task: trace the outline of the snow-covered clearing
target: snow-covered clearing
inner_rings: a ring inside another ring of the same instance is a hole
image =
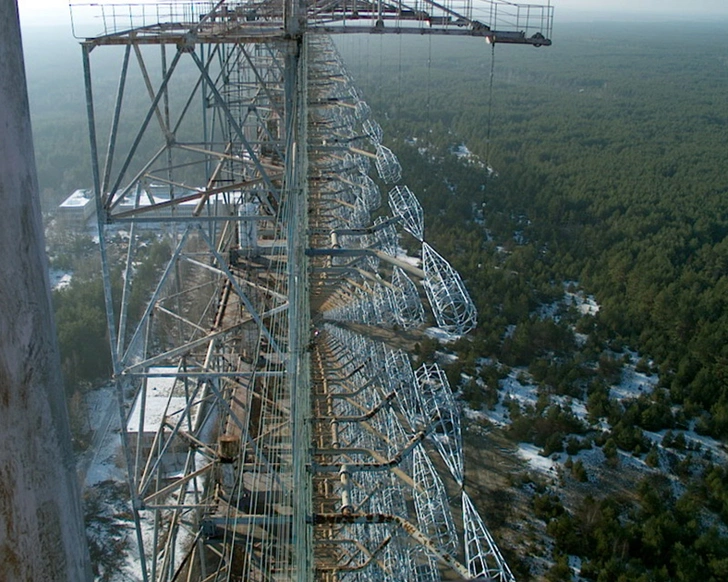
[[[498,402],[489,408],[476,411],[464,405],[463,411],[466,418],[479,422],[486,422],[506,429],[511,424],[511,411],[516,404],[522,413],[534,409],[539,399],[539,387],[533,380],[526,367],[514,367],[498,383]],[[689,454],[703,456],[715,462],[728,462],[728,451],[724,445],[712,438],[697,434],[694,429],[695,421],[691,421],[690,427],[672,428],[672,437],[681,439],[676,446],[671,443],[662,444],[668,429],[657,432],[643,431],[644,437],[658,448],[659,456],[659,467],[669,472],[668,458],[682,460]],[[650,394],[659,386],[659,376],[649,370],[654,364],[632,349],[611,355],[620,365],[618,380],[609,385],[609,397],[626,407],[641,396]],[[564,295],[562,299],[539,307],[536,313],[539,318],[550,318],[557,321],[567,309],[576,308],[580,314],[593,316],[599,312],[599,305],[594,297],[579,290],[577,282],[566,282],[564,286]],[[570,411],[588,430],[592,438],[613,430],[605,418],[596,420],[589,417],[585,399],[551,394],[549,402]],[[569,457],[565,452],[552,454],[549,458],[542,456],[539,447],[528,443],[518,443],[518,454],[532,469],[552,478],[558,466],[563,465]],[[574,460],[578,459],[591,470],[589,478],[600,471],[606,459],[600,447],[594,445],[571,456]],[[647,472],[653,470],[645,461],[646,450],[639,455],[619,450],[617,455],[621,466],[627,469]],[[498,365],[496,361],[480,358],[476,364],[477,368]],[[583,345],[587,340],[586,334],[575,334],[577,346]],[[509,326],[504,337],[512,337],[516,326]],[[476,382],[485,388],[484,381],[476,376]]]
[[[610,387],[610,396],[615,399],[621,400],[636,398],[642,394],[648,394],[653,391],[659,380],[658,376],[648,376],[635,370],[633,365],[628,365],[623,368],[622,373],[622,379],[620,383]]]
[[[91,487],[109,480],[125,482],[125,475],[120,436],[120,419],[114,385],[110,383],[90,392],[86,397],[89,427],[93,435],[90,447],[79,460],[79,471],[86,487]]]
[[[550,457],[544,457],[539,454],[539,447],[529,443],[519,443],[517,452],[519,456],[527,462],[529,467],[538,471],[555,476],[559,463]]]
[[[92,441],[87,451],[79,457],[77,465],[80,480],[84,483],[88,523],[87,532],[100,576],[105,572],[113,572],[110,582],[137,582],[143,579],[135,526],[131,515],[124,458],[121,445],[120,432],[121,422],[115,384],[111,382],[89,392],[86,397],[87,411],[87,427],[92,435]],[[174,378],[152,378],[148,384],[149,422],[158,426],[162,421],[164,415],[158,411],[162,405],[154,400],[163,401],[163,411],[167,409],[166,402],[170,399],[174,403],[176,397],[169,398],[174,384]],[[147,556],[153,555],[154,533],[153,514],[150,510],[148,519],[141,519],[141,529]],[[175,556],[183,556],[194,536],[191,532],[182,530],[176,540]],[[189,493],[203,488],[203,476],[189,481],[186,486]],[[208,463],[202,455],[195,457],[195,468],[200,468]],[[150,424],[145,423],[145,429],[154,430]],[[151,371],[162,371],[160,367]]]

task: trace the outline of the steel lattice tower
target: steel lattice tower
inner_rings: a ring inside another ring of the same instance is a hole
[[[553,9],[494,1],[365,2],[360,0],[219,2],[73,6],[73,15],[82,43],[94,181],[112,357],[144,580],[438,580],[448,570],[461,579],[512,580],[512,576],[463,486],[463,459],[458,410],[444,373],[436,364],[414,370],[407,355],[368,338],[361,325],[421,327],[429,310],[440,328],[461,335],[475,326],[476,310],[457,271],[425,241],[423,212],[415,195],[400,180],[400,167],[327,34],[336,33],[393,33],[469,35],[495,42],[549,45]],[[108,44],[123,50],[118,88],[109,119],[97,119],[91,56]],[[150,231],[168,247],[168,256],[150,276],[136,261],[148,248]],[[150,100],[142,117],[127,113],[132,69]],[[453,505],[431,458],[440,456],[458,496]],[[416,263],[402,256],[398,240],[413,236],[422,251]],[[85,12],[94,12],[97,32],[84,36]],[[382,184],[390,214],[372,221],[372,216],[383,205]],[[102,156],[97,135],[102,125],[109,136]],[[452,509],[462,513],[462,532],[456,529]],[[126,139],[121,129],[132,125],[138,130]]]

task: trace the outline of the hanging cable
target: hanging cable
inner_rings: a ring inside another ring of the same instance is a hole
[[[401,109],[402,103],[402,94],[401,90],[402,86],[402,34],[398,34],[399,46],[399,52],[398,75],[397,102],[397,110]]]
[[[371,78],[369,77],[370,71],[369,67],[371,58],[370,41],[370,35],[366,35],[366,52],[365,73],[366,85],[370,85]]]
[[[428,34],[428,48],[427,71],[427,89],[426,110],[427,108],[428,133],[432,133],[431,102],[431,64],[432,60],[431,56],[432,42],[431,43],[432,36]]]
[[[495,57],[495,43],[491,43],[491,63],[489,83],[488,111],[487,118],[486,147],[486,168],[488,172],[488,176],[489,178],[492,171],[490,162],[491,142],[492,120],[493,89],[494,85]]]
[[[380,58],[379,63],[379,79],[384,79],[383,70],[383,60],[384,52],[383,41],[384,35],[380,35],[380,39],[379,54]],[[382,105],[385,101],[384,94],[384,83],[378,83],[378,99]]]
[[[481,209],[483,221],[485,219],[485,213],[486,199],[488,188],[488,184],[493,172],[491,164],[491,149],[492,115],[493,93],[495,65],[495,43],[491,43],[491,62],[489,82],[488,99],[487,125],[486,132],[486,142],[485,161],[487,174],[482,189],[482,197]]]

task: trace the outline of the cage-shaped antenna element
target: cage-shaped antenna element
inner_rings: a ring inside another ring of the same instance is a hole
[[[361,195],[367,209],[371,212],[377,210],[381,204],[381,194],[379,189],[375,182],[365,173],[361,173],[361,174],[352,178],[352,181],[356,183],[361,189]]]
[[[426,419],[435,419],[435,429],[429,433],[428,438],[433,441],[456,482],[462,486],[463,482],[463,460],[460,415],[447,378],[441,367],[436,364],[429,366],[424,364],[414,372],[419,387],[418,394],[421,404],[422,412]]]
[[[394,266],[392,276],[392,284],[397,290],[389,289],[389,293],[392,311],[398,324],[405,330],[414,328],[420,325],[424,322],[424,309],[415,284],[400,267]]]
[[[344,155],[344,160],[342,165],[344,169],[355,171],[362,174],[367,174],[370,168],[370,161],[367,157],[357,154],[348,153]]]
[[[362,123],[362,127],[364,132],[370,140],[374,146],[380,144],[383,138],[383,131],[381,127],[378,122],[372,119],[367,119]]]
[[[388,350],[384,362],[384,368],[390,390],[397,394],[395,402],[413,430],[418,430],[422,428],[417,426],[417,420],[419,408],[419,402],[416,392],[416,380],[408,356],[401,350]]]
[[[368,119],[371,113],[371,109],[369,105],[363,100],[358,100],[355,104],[355,108],[354,112],[357,120],[362,121]]]
[[[423,210],[417,198],[406,185],[404,186],[396,186],[390,190],[388,197],[388,202],[393,214],[401,218],[405,230],[421,241],[424,239],[424,221]]]
[[[427,243],[422,243],[422,258],[425,275],[423,283],[436,320],[440,328],[450,333],[457,334],[466,334],[474,328],[477,322],[477,313],[476,308],[465,287],[459,275],[452,266]]]
[[[376,323],[390,326],[396,322],[395,315],[391,309],[389,298],[388,288],[380,284],[374,287],[372,298],[371,298],[376,316]]]
[[[451,513],[447,494],[443,484],[428,455],[420,444],[414,448],[412,457],[414,470],[413,475],[415,483],[413,494],[416,512],[420,529],[440,550],[450,553],[456,552],[457,546],[457,540],[453,518]]]
[[[394,257],[397,253],[398,243],[398,233],[394,224],[390,223],[380,227],[381,224],[386,221],[382,217],[378,217],[374,222],[375,227],[377,227],[373,237],[373,245],[388,254]]]
[[[386,184],[393,184],[397,182],[401,179],[401,167],[397,158],[391,150],[385,146],[378,144],[376,146],[376,155],[375,166],[380,177]]]
[[[467,493],[462,491],[462,502],[465,552],[468,570],[473,579],[492,580],[498,582],[516,582],[513,576],[495,543]]]

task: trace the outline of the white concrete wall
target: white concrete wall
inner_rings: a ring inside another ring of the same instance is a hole
[[[79,493],[52,315],[37,182],[16,0],[0,0],[0,579],[24,581],[83,581],[91,578]]]

